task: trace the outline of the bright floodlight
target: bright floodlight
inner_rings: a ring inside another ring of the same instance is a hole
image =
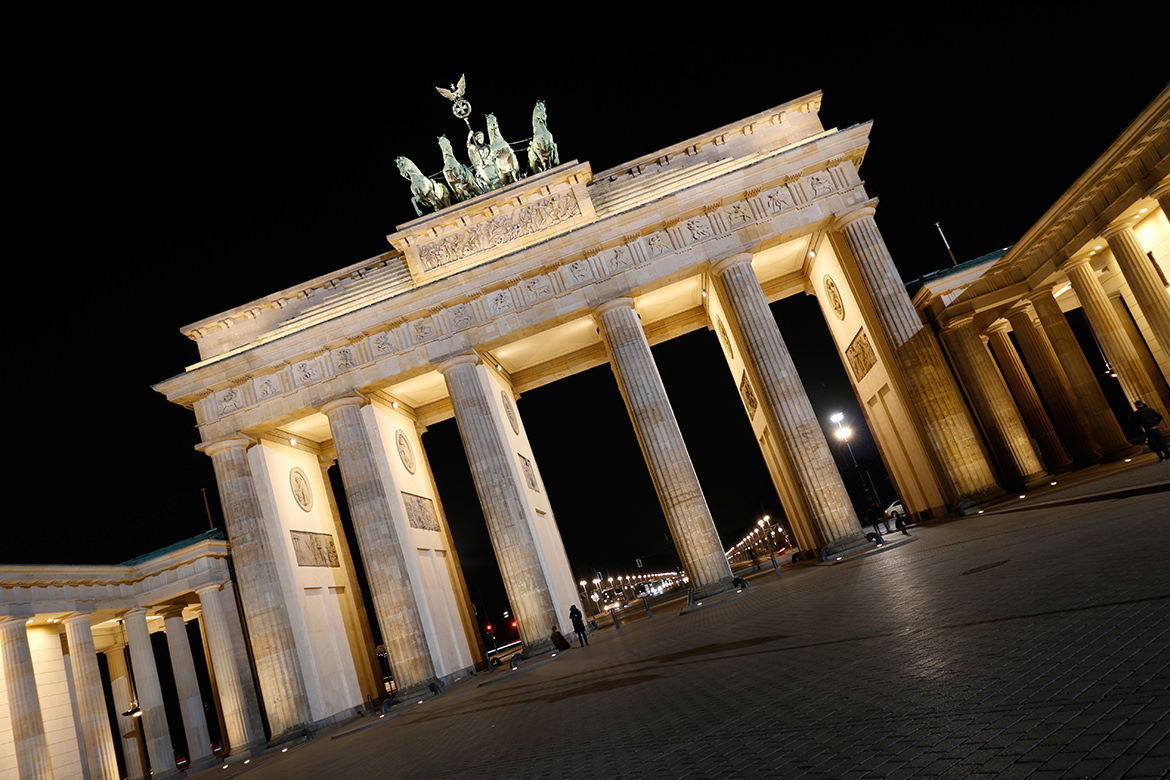
[[[843,413],[838,412],[834,414],[830,417],[831,422],[838,423],[842,421],[844,417]]]
[[[836,432],[836,437],[842,440],[847,440],[851,435],[851,428],[847,427],[840,427]]]

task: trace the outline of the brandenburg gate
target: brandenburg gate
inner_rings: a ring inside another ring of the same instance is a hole
[[[186,555],[215,575],[103,603],[109,617],[125,620],[131,649],[145,646],[147,612],[169,615],[166,628],[201,601],[213,664],[227,667],[244,640],[228,607],[238,600],[258,696],[236,660],[230,664],[238,744],[257,744],[256,711],[262,709],[272,743],[342,716],[382,692],[370,625],[377,620],[396,684],[404,696],[468,673],[481,661],[482,642],[421,434],[429,425],[455,417],[526,656],[551,650],[550,629],[571,633],[566,614],[579,595],[517,401],[526,391],[605,363],[613,370],[682,564],[698,597],[730,589],[732,574],[650,347],[702,327],[713,331],[801,551],[826,557],[867,543],[769,304],[792,294],[814,295],[906,511],[920,518],[961,511],[1069,466],[1063,450],[1090,462],[1132,450],[1091,399],[1077,402],[1069,381],[1040,369],[1075,416],[1042,436],[1044,409],[1010,371],[1011,393],[976,329],[1001,316],[1020,332],[1025,358],[1067,364],[1068,344],[1038,341],[1030,306],[1047,326],[1061,313],[1048,275],[1028,289],[1008,267],[986,277],[1004,280],[995,295],[960,274],[928,285],[916,302],[944,323],[942,342],[911,300],[878,228],[877,205],[860,176],[871,124],[824,129],[817,92],[603,172],[577,161],[560,162],[534,111],[534,143],[547,152],[525,177],[510,175],[491,120],[492,143],[467,141],[473,156],[495,155],[497,179],[448,172],[449,193],[400,158],[420,215],[389,236],[390,251],[184,327],[201,359],[155,389],[194,412],[204,452],[213,461],[235,574],[228,583],[214,542]],[[8,687],[24,691],[21,661],[35,632],[13,614],[2,621]],[[1164,141],[1160,169],[1124,175],[1136,183],[1122,208],[1166,193]],[[1165,287],[1153,280],[1137,298],[1156,331],[1165,318]],[[348,539],[325,469],[337,463],[354,530]],[[1096,290],[1089,260],[1066,264],[1078,296]],[[31,732],[15,750],[22,767],[37,765],[38,738]],[[67,594],[55,597],[54,606],[76,624],[86,604]],[[374,609],[367,615],[353,560],[359,552]],[[150,562],[149,574],[103,573],[109,581],[162,577],[167,567]],[[1010,359],[998,325],[988,335],[997,352]],[[35,697],[16,714],[34,721]],[[1117,158],[1150,167],[1150,154]],[[1103,319],[1115,313],[1107,302],[1093,305]],[[1131,246],[1126,261],[1140,267],[1141,253]],[[1155,235],[1139,225],[1135,241]]]
[[[649,347],[700,327],[714,329],[801,549],[838,551],[864,542],[864,535],[768,304],[797,292],[816,295],[908,511],[926,515],[1001,492],[937,343],[919,321],[875,222],[875,205],[859,176],[870,125],[825,130],[818,119],[820,95],[815,93],[604,172],[571,160],[417,218],[389,236],[391,251],[185,327],[202,359],[156,388],[195,412],[204,450],[214,463],[261,689],[274,735],[323,716],[307,682],[321,652],[300,614],[353,613],[359,600],[352,588],[335,588],[330,568],[304,562],[305,538],[338,550],[357,543],[396,683],[408,691],[474,666],[478,633],[420,434],[428,425],[455,416],[508,596],[527,654],[548,648],[550,627],[570,633],[565,614],[579,596],[516,400],[525,391],[604,363],[611,365],[684,567],[698,596],[728,589],[732,574]],[[344,539],[322,466],[337,461],[357,538]]]

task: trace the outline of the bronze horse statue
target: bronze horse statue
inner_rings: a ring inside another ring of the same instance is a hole
[[[413,205],[417,214],[423,216],[419,204],[425,205],[434,210],[438,210],[451,204],[450,194],[446,186],[425,176],[409,158],[403,157],[396,157],[396,163],[399,171],[402,176],[410,181]]]
[[[547,116],[544,101],[538,101],[533,110],[532,119],[533,135],[528,148],[528,163],[530,172],[535,173],[549,169],[560,164],[557,146],[547,126]]]

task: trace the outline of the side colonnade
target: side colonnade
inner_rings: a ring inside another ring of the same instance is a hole
[[[267,744],[227,562],[227,543],[210,535],[121,566],[89,567],[7,566],[0,573],[7,597],[0,623],[0,738],[0,774],[22,778],[82,777],[97,780],[175,776],[182,770],[207,768],[226,755],[245,755]],[[182,723],[169,723],[151,633],[164,633]],[[214,746],[186,623],[197,618],[203,641],[200,649],[212,686],[207,704],[217,738]],[[187,750],[180,754],[171,736],[181,732]],[[118,725],[117,734],[110,730],[111,719]]]
[[[942,327],[942,338],[1008,484],[1024,489],[1042,480],[1044,475],[1133,456],[1144,450],[1133,442],[1143,433],[1133,413],[1138,400],[1165,417],[1170,415],[1170,295],[1167,278],[1170,267],[1170,223],[1166,213],[1170,179],[1155,180],[1154,184],[1128,190],[1117,202],[1075,199],[1047,215],[1052,221],[1068,221],[1070,212],[1094,227],[1092,235],[1059,242],[1055,230],[1035,238],[1031,235],[980,271],[982,279],[963,295],[964,271],[924,278],[916,303]],[[1079,340],[1068,315],[1079,309],[1087,329]],[[1125,400],[1125,408],[1111,403],[1106,390]],[[1106,367],[1104,372],[1094,369],[1088,354]],[[1017,282],[1023,275],[1032,279],[1026,286]]]

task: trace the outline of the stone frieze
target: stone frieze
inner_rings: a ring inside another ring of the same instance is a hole
[[[388,329],[366,334],[365,339],[320,355],[300,359],[241,385],[219,390],[203,399],[205,419],[213,421],[352,369],[414,349],[455,332],[472,329],[498,317],[539,304],[562,293],[629,270],[782,213],[806,207],[810,201],[856,186],[856,173],[837,169],[853,165],[848,159],[835,168],[789,177],[784,184],[760,189],[739,200],[714,203],[706,209],[650,231],[622,237],[621,243],[588,249],[585,256],[570,257],[501,288],[484,290],[480,296],[390,325]],[[580,212],[573,191],[567,189],[467,229],[463,238],[440,249],[436,239],[430,261],[440,266],[467,257],[472,247],[503,246],[575,218]],[[847,355],[858,381],[877,360],[864,332],[859,332]],[[751,408],[750,386],[744,404]]]

